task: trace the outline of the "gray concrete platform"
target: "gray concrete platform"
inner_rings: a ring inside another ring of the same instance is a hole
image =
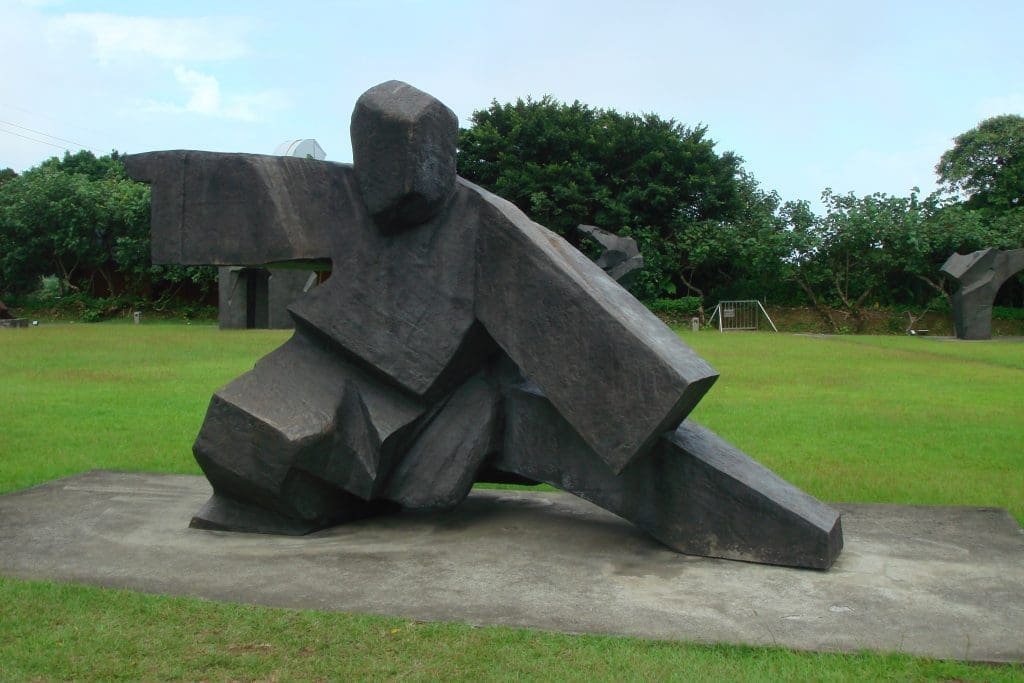
[[[249,603],[580,632],[711,642],[744,643],[826,651],[878,650],[966,660],[1006,662],[1024,660],[1024,532],[1006,512],[1000,509],[841,504],[846,548],[832,571],[816,572],[683,556],[669,551],[618,518],[568,494],[521,491],[476,491],[456,511],[403,515],[369,520],[294,539],[188,529],[188,520],[211,492],[202,477],[94,471],[0,497],[0,573],[14,577],[57,580]]]

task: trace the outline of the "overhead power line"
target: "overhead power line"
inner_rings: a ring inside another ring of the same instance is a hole
[[[0,128],[0,132],[5,133],[25,139],[50,146],[67,151],[71,151],[64,146],[38,139]]]
[[[86,132],[90,134],[97,134],[105,138],[109,138],[111,134],[109,130],[103,131],[69,122],[55,117],[50,114],[33,110],[3,102],[0,102],[0,110],[7,109],[17,111],[23,114],[27,114],[33,122],[38,122],[44,120],[51,122],[59,129],[64,129],[71,128]],[[0,111],[0,115],[6,115],[6,113]]]
[[[4,120],[0,120],[0,124],[4,124],[10,126],[55,140],[67,143],[99,153],[99,150],[85,144],[72,140],[49,134],[45,132],[23,126]],[[38,142],[44,142],[44,144],[53,144],[39,140],[35,140]],[[57,146],[66,149],[62,146],[52,145]],[[4,131],[14,133],[12,131]]]

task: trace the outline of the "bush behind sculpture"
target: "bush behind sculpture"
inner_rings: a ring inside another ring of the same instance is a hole
[[[153,301],[172,294],[185,283],[200,293],[215,282],[215,270],[206,268],[152,265],[149,254],[150,188],[127,178],[119,153],[97,157],[87,150],[74,154],[66,153],[62,159],[54,157],[20,175],[7,174],[0,186],[0,294],[22,297],[39,291],[42,306],[73,295],[86,299],[109,299],[108,305],[123,299]]]

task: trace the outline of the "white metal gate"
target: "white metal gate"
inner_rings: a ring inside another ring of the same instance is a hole
[[[736,300],[734,301],[722,301],[716,306],[708,320],[709,326],[717,317],[719,331],[744,330],[757,330],[761,314],[768,321],[774,331],[778,331],[773,322],[761,303],[757,300]]]

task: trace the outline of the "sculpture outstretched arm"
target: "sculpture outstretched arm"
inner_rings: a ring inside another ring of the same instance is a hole
[[[351,166],[295,157],[174,150],[131,155],[124,159],[130,177],[152,185],[152,256],[154,263],[193,265],[252,265],[281,262],[326,260],[331,256],[333,240],[341,239],[340,232],[367,221]]]
[[[545,395],[582,438],[616,474],[636,458],[647,452],[665,431],[676,429],[718,377],[717,372],[663,323],[601,269],[557,235],[532,222],[512,204],[465,181],[459,181],[482,197],[478,240],[475,313],[492,337]]]

